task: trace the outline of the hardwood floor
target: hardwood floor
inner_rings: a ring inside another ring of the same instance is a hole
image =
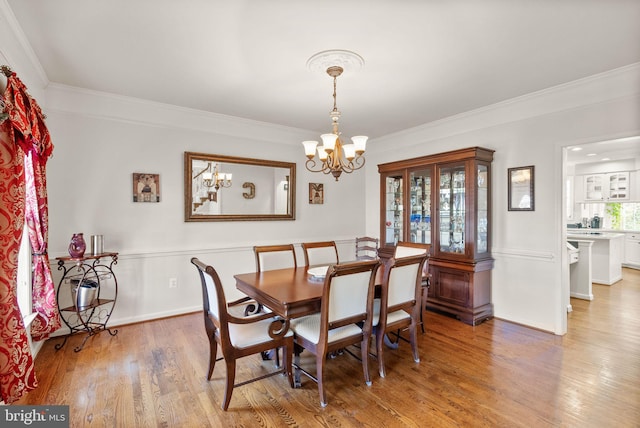
[[[408,343],[402,343],[397,351],[387,351],[387,378],[380,379],[371,360],[373,386],[365,387],[360,363],[347,353],[327,362],[327,408],[321,409],[316,384],[305,378],[301,389],[289,389],[285,376],[276,376],[234,389],[228,413],[220,409],[224,385],[224,366],[219,362],[209,383],[206,379],[208,346],[200,313],[120,327],[116,337],[103,333],[89,340],[81,353],[72,350],[82,340],[82,336],[73,336],[59,352],[53,348],[60,338],[48,340],[36,359],[36,371],[40,386],[16,404],[69,404],[72,427],[196,427],[239,426],[346,427],[361,426],[384,427],[476,427],[640,427],[640,271],[624,269],[623,280],[611,286],[594,285],[592,302],[572,299],[573,311],[569,316],[569,333],[562,337],[495,319],[474,327],[432,312],[425,312],[426,334],[419,335],[421,363],[413,363]],[[247,357],[239,362],[237,380],[269,370],[273,362]],[[313,369],[315,363],[307,352],[303,363]]]

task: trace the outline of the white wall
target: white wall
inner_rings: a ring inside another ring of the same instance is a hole
[[[337,184],[332,178],[306,172],[300,141],[318,136],[306,131],[273,126],[112,95],[89,92],[48,83],[34,55],[11,30],[6,11],[0,10],[0,58],[15,70],[44,109],[55,148],[47,173],[50,204],[50,258],[66,255],[68,242],[74,232],[105,235],[105,249],[121,252],[116,268],[120,285],[119,300],[112,319],[113,325],[196,310],[200,307],[200,291],[189,258],[196,255],[217,266],[228,290],[233,290],[233,274],[254,269],[252,246],[258,244],[337,239],[341,258],[353,256],[352,238],[359,235],[379,236],[379,177],[376,164],[471,146],[482,146],[496,150],[493,166],[493,254],[496,260],[492,276],[495,316],[561,334],[566,332],[566,309],[569,293],[564,223],[562,148],[568,145],[636,135],[640,132],[640,68],[638,64],[370,141],[365,171],[343,176]],[[296,221],[286,222],[185,223],[183,217],[183,177],[182,152],[190,151],[298,162]],[[507,212],[506,207],[507,167],[535,165],[535,212]],[[130,175],[134,172],[160,173],[162,202],[155,204],[132,203]],[[308,205],[308,182],[325,183],[325,205]],[[178,278],[178,288],[168,289],[168,278]]]
[[[492,273],[492,297],[497,317],[560,334],[566,333],[566,308],[569,303],[568,276],[566,264],[564,218],[563,146],[639,134],[640,128],[640,65],[631,66],[478,110],[389,136],[376,141],[368,156],[367,183],[367,234],[379,236],[379,174],[370,165],[473,146],[480,146],[495,150],[492,172],[493,255],[495,259],[495,268]],[[507,168],[535,165],[535,212],[507,212]]]
[[[86,92],[53,84],[47,90],[47,123],[55,145],[54,154],[48,165],[48,183],[50,207],[50,257],[65,256],[72,233],[83,232],[86,238],[93,234],[104,234],[105,250],[121,253],[116,270],[120,286],[118,301],[112,320],[113,324],[136,321],[199,309],[202,302],[195,269],[189,263],[190,257],[200,255],[217,268],[230,293],[235,292],[233,274],[255,270],[252,245],[334,239],[341,242],[341,256],[349,259],[353,237],[364,233],[364,194],[360,190],[364,185],[364,174],[345,175],[338,183],[328,176],[308,173],[302,163],[304,157],[300,141],[315,136],[307,132],[109,95]],[[296,221],[206,222],[184,222],[184,183],[183,156],[185,151],[208,153],[293,162],[297,162]],[[132,172],[160,173],[161,203],[132,203]],[[309,181],[325,183],[325,204],[308,205],[308,185]],[[170,290],[168,278],[178,278],[178,287]]]

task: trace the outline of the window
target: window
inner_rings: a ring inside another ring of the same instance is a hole
[[[640,230],[640,203],[621,203],[620,212],[620,230]]]
[[[31,247],[28,235],[28,230],[25,224],[18,258],[17,291],[18,304],[22,314],[25,326],[29,325],[36,315],[32,309],[32,272],[31,251]]]
[[[616,203],[592,203],[580,204],[579,218],[586,218],[590,219],[596,215],[603,218],[602,228],[618,230],[640,230],[640,203],[614,202]]]

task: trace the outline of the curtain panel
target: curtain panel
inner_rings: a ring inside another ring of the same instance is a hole
[[[55,287],[52,280],[47,253],[48,214],[45,169],[46,162],[54,149],[40,108],[35,100],[30,97],[25,86],[13,72],[8,72],[8,67],[2,67],[2,71],[7,75],[7,87],[3,95],[4,108],[3,113],[9,117],[0,124],[0,240],[0,338],[0,398],[7,404],[14,402],[27,392],[37,387],[33,358],[17,300],[17,270],[18,256],[23,227],[26,220],[29,227],[29,234],[34,250],[33,306],[37,313],[32,329],[34,339],[42,341],[61,326],[55,299]]]

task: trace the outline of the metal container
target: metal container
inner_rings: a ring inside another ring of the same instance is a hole
[[[103,253],[104,249],[103,242],[104,244],[103,235],[92,235],[91,238],[91,251],[92,255],[99,255]]]
[[[73,303],[79,309],[89,308],[95,301],[99,286],[97,282],[90,280],[84,280],[81,282],[78,280],[72,280],[71,295]]]

